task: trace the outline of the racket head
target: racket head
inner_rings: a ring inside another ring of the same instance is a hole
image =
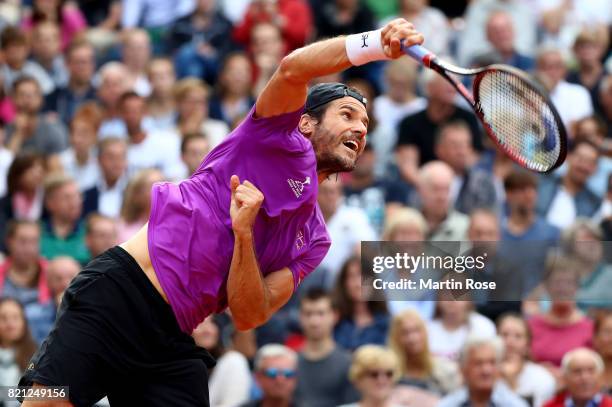
[[[500,149],[515,162],[523,167],[536,172],[547,173],[552,171],[564,162],[567,152],[567,134],[561,118],[544,88],[522,71],[506,65],[497,64],[485,67],[476,74],[473,86],[474,108],[483,124],[487,134]]]

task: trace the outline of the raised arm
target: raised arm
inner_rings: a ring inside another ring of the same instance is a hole
[[[258,98],[256,104],[256,116],[261,117],[269,117],[294,111],[301,107],[306,99],[308,83],[314,78],[342,71],[354,65],[360,65],[369,61],[398,58],[402,55],[401,46],[402,40],[406,46],[423,43],[423,36],[417,32],[412,24],[403,19],[397,19],[392,21],[380,30],[343,37],[339,37],[314,43],[296,50],[284,57],[276,71]]]
[[[232,194],[231,200],[230,213],[235,240],[234,249],[227,284],[227,290],[228,304],[237,330],[246,330],[254,328],[266,322],[274,312],[284,305],[292,295],[294,285],[292,272],[287,267],[271,273],[264,278],[259,268],[254,247],[252,228],[258,211],[264,199],[263,195],[250,181],[244,181],[241,185],[238,177],[234,175],[230,182]]]

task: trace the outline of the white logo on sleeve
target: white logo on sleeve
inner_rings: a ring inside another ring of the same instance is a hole
[[[297,250],[301,250],[305,245],[305,240],[304,236],[303,231],[300,230],[297,234],[296,237],[296,241],[295,245]]]
[[[311,181],[310,177],[306,177],[306,178],[303,182],[301,181],[291,179],[287,179],[287,181],[292,190],[297,198],[300,198],[304,189],[305,185],[310,185]]]

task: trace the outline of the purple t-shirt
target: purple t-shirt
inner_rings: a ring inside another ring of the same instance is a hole
[[[254,224],[254,240],[256,256],[263,276],[289,266],[294,278],[294,289],[320,262],[327,252],[331,242],[317,200],[318,183],[315,154],[311,143],[298,131],[297,126],[302,110],[269,118],[254,118],[254,107],[247,117],[224,141],[211,151],[191,178],[178,184],[166,183],[155,184],[152,190],[152,205],[148,231],[149,252],[155,272],[183,331],[189,334],[209,314],[221,311],[227,307],[226,283],[233,254],[234,240],[229,212],[230,202],[230,177],[237,174],[242,182],[247,179],[263,192],[264,201]]]

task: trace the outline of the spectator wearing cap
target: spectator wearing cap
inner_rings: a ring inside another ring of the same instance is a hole
[[[353,361],[350,368],[349,375],[350,380],[359,391],[361,395],[361,399],[355,403],[341,405],[341,407],[394,407],[399,406],[392,401],[392,395],[393,387],[400,377],[400,368],[398,360],[395,354],[390,350],[381,346],[375,345],[365,345],[355,350]]]
[[[325,271],[325,275],[323,285],[329,288],[333,286],[344,262],[354,253],[361,241],[376,240],[376,234],[368,219],[367,215],[363,209],[346,205],[343,195],[342,184],[341,180],[327,180],[318,186],[318,201],[332,241],[329,251],[322,261],[319,267]]]
[[[0,65],[0,73],[3,79],[4,87],[7,94],[13,87],[13,83],[20,77],[24,75],[28,75],[36,80],[45,95],[50,93],[54,90],[54,85],[52,80],[42,67],[37,63],[27,59],[30,52],[27,36],[19,29],[13,26],[9,26],[4,29],[0,35],[0,44],[3,54],[3,64]]]
[[[83,192],[83,213],[86,215],[92,212],[97,212],[110,217],[118,217],[120,212],[124,190],[128,182],[127,167],[127,145],[125,140],[114,137],[109,137],[99,142],[97,149],[97,162],[99,166],[100,174],[94,186]]]
[[[573,48],[573,52],[578,64],[578,68],[567,75],[567,82],[581,85],[589,91],[595,114],[602,115],[602,108],[598,94],[601,83],[606,73],[603,66],[602,59],[605,53],[605,39],[599,36],[597,32],[591,29],[584,29],[575,39]]]
[[[499,337],[487,338],[473,336],[468,339],[462,348],[459,361],[464,381],[464,387],[444,397],[437,406],[442,407],[474,407],[478,406],[511,407],[528,407],[527,403],[512,391],[506,384],[499,380],[501,365],[504,355],[504,348],[503,343]]]
[[[472,145],[478,151],[483,150],[482,138],[479,126],[473,114],[455,105],[456,91],[446,80],[436,73],[430,70],[424,70],[423,78],[427,100],[427,107],[423,110],[405,117],[401,121],[398,128],[398,140],[396,148],[398,168],[403,179],[410,184],[414,184],[416,180],[418,167],[437,158],[435,152],[435,135],[440,126],[450,121],[459,120],[465,121],[469,125]]]
[[[0,265],[0,290],[1,296],[15,298],[25,306],[37,303],[46,303],[50,298],[50,293],[47,284],[46,274],[47,268],[47,262],[40,254],[40,244],[41,232],[38,224],[28,220],[14,220],[8,223],[6,238],[7,257]]]
[[[66,65],[68,72],[67,83],[58,87],[50,94],[45,97],[44,112],[56,112],[64,123],[68,124],[72,119],[79,106],[84,102],[94,100],[96,97],[95,91],[92,84],[92,80],[95,69],[95,50],[91,44],[83,40],[74,40],[68,47],[65,52]]]
[[[294,393],[297,382],[297,356],[295,352],[285,346],[277,344],[268,344],[259,349],[255,357],[254,367],[255,379],[264,394],[261,400],[254,400],[241,405],[241,407],[265,407],[271,405],[281,407],[293,407],[297,406],[294,400]]]
[[[82,195],[75,180],[65,174],[51,174],[45,181],[45,207],[49,214],[48,218],[42,222],[41,252],[46,258],[51,259],[61,255],[71,256],[83,265],[90,259],[84,239],[85,233],[84,225],[81,221],[82,209]]]
[[[196,8],[192,13],[177,20],[170,30],[168,42],[168,49],[176,52],[175,57],[175,64],[179,78],[191,77],[200,78],[211,84],[215,82],[218,73],[219,63],[231,49],[235,47],[232,41],[227,40],[231,37],[232,24],[227,18],[217,7],[218,0],[199,0],[196,4]]]
[[[299,354],[298,361],[298,378],[295,398],[297,403],[304,406],[317,407],[335,406],[357,400],[358,396],[354,388],[347,378],[351,361],[351,357],[349,353],[337,346],[333,338],[333,330],[335,322],[335,315],[331,297],[325,290],[314,288],[305,293],[300,300],[300,325],[305,338],[304,346]]]
[[[47,156],[60,153],[68,147],[68,131],[64,125],[59,119],[41,114],[43,98],[39,84],[33,77],[22,76],[13,83],[13,92],[12,96],[16,111],[15,121],[7,127],[7,143],[10,150],[16,153],[22,150],[28,149]]]
[[[598,315],[595,320],[595,331],[593,339],[593,348],[601,357],[604,363],[604,370],[602,373],[602,379],[603,387],[608,394],[612,394],[612,312],[603,312]]]
[[[303,46],[310,39],[312,31],[312,19],[311,8],[306,0],[253,0],[250,4],[241,22],[236,25],[233,32],[233,39],[240,44],[245,45],[250,44],[253,33],[253,27],[261,23],[270,23],[277,27],[281,33],[285,52],[289,52]]]
[[[539,79],[544,85],[550,94],[550,98],[559,113],[560,117],[567,129],[571,131],[574,123],[578,120],[593,114],[593,105],[588,91],[584,86],[573,83],[570,83],[565,80],[567,72],[566,64],[562,52],[558,49],[550,47],[544,47],[539,50],[536,57],[536,74]]]
[[[466,122],[454,121],[445,124],[440,127],[435,137],[435,153],[438,158],[450,166],[454,172],[454,177],[451,189],[451,199],[454,203],[455,209],[464,214],[469,214],[476,208],[497,208],[497,197],[492,175],[486,171],[475,166],[477,155],[472,146],[470,129]]]
[[[32,59],[41,66],[52,80],[54,84],[54,90],[67,84],[68,78],[68,74],[63,56],[61,52],[60,33],[58,25],[50,21],[39,22],[33,29],[32,34]]]
[[[47,268],[47,284],[49,288],[50,296],[49,300],[44,303],[39,303],[33,304],[25,309],[28,322],[34,340],[40,345],[50,331],[55,321],[58,308],[64,293],[71,281],[79,272],[81,267],[79,263],[69,256],[59,256],[50,261]]]
[[[426,164],[419,169],[417,181],[417,189],[420,209],[428,225],[428,232],[427,239],[434,241],[459,241],[465,238],[469,223],[469,218],[465,215],[453,209],[453,203],[451,197],[451,191],[454,174],[452,168],[442,161],[433,161]]]
[[[486,37],[492,49],[492,50],[474,57],[473,61],[483,61],[487,60],[507,64],[526,71],[530,71],[534,68],[535,62],[533,58],[523,54],[516,50],[515,45],[515,39],[514,24],[511,15],[503,11],[494,11],[488,17],[486,23]]]
[[[562,176],[552,175],[541,179],[538,190],[538,201],[536,207],[536,212],[551,224],[562,229],[570,225],[579,216],[592,217],[600,207],[601,199],[588,187],[588,180],[597,170],[599,155],[598,149],[590,143],[585,141],[576,141],[568,154],[567,161],[568,165],[566,174]]]
[[[78,182],[80,190],[84,191],[94,186],[98,181],[100,173],[97,161],[97,153],[96,149],[97,133],[103,117],[102,111],[95,102],[87,102],[80,106],[70,123],[70,147],[58,155],[57,158],[48,163],[48,167],[50,171],[57,170],[62,171],[74,178]]]
[[[115,219],[95,212],[89,214],[86,219],[85,229],[86,227],[85,243],[88,249],[92,259],[98,256],[107,250],[116,245],[118,236],[117,223]]]
[[[606,407],[612,406],[612,397],[603,393],[601,387],[601,378],[604,371],[604,366],[603,361],[599,355],[591,349],[585,348],[577,348],[566,353],[563,358],[561,365],[562,376],[565,387],[564,391],[546,403],[543,407],[577,407],[581,406]]]

